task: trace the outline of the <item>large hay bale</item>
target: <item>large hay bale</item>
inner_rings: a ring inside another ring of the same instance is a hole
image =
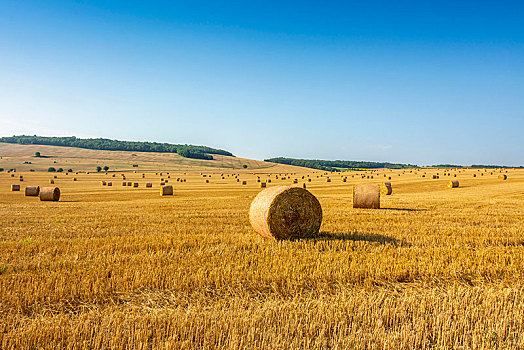
[[[450,180],[448,183],[448,187],[451,188],[455,188],[459,187],[459,181],[457,180]]]
[[[353,208],[359,208],[380,209],[380,188],[378,184],[355,184],[353,188]]]
[[[505,180],[507,179],[507,175],[503,174],[501,174],[497,177],[500,179]]]
[[[40,200],[43,201],[58,201],[60,197],[60,191],[58,187],[43,187],[40,191]]]
[[[161,196],[164,196],[173,195],[173,187],[170,185],[164,185],[166,186],[161,186],[160,193]]]
[[[392,186],[390,182],[384,182],[383,185],[383,193],[386,195],[391,195],[392,193]]]
[[[18,184],[12,184],[11,187],[11,191],[20,191],[20,185]]]
[[[272,239],[289,239],[313,236],[318,235],[322,220],[322,208],[317,198],[308,191],[302,188],[286,186],[276,186],[265,189],[256,196],[251,204],[249,215],[250,222],[254,230],[259,234],[264,237]]]
[[[146,183],[146,188],[151,188],[152,187],[152,183]]]
[[[26,186],[25,191],[25,196],[38,196],[40,192],[40,187],[38,186]]]

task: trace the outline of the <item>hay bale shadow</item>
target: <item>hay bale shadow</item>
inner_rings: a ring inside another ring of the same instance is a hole
[[[395,238],[379,234],[371,233],[361,233],[357,232],[347,233],[339,233],[322,231],[316,236],[312,237],[308,237],[297,239],[298,240],[325,241],[361,241],[374,242],[382,244],[390,244],[396,246],[408,247],[412,245],[411,244],[402,240],[399,240]]]

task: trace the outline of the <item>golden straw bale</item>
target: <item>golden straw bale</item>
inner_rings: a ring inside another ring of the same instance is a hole
[[[353,188],[353,208],[361,208],[380,209],[380,188],[378,184],[355,184]]]
[[[55,184],[54,179],[50,179],[49,182],[50,184],[54,184],[54,182]]]
[[[112,186],[112,182],[107,182],[107,186]]]
[[[166,186],[161,186],[160,193],[161,196],[166,196],[173,195],[173,187],[170,185],[164,185]]]
[[[107,186],[105,185],[107,184],[106,181],[101,181],[101,185],[103,186]]]
[[[40,191],[40,200],[43,201],[58,201],[60,197],[60,191],[58,187],[43,187]]]
[[[455,188],[459,187],[459,181],[457,180],[450,180],[448,183],[448,188]]]
[[[40,192],[40,187],[38,186],[26,186],[25,191],[25,196],[38,196]]]
[[[256,232],[265,238],[276,239],[289,239],[313,236],[318,235],[322,220],[322,209],[320,204],[316,197],[303,188],[287,186],[274,186],[266,189],[260,192],[255,198],[251,204],[249,215],[251,225]]]
[[[11,191],[20,191],[20,185],[18,184],[12,184],[11,187]]]
[[[151,188],[152,187],[152,183],[146,183],[145,187],[146,185],[146,188]]]
[[[128,183],[124,181],[123,183],[122,181],[122,186],[126,186],[127,184]]]
[[[134,184],[131,182],[127,182],[127,186],[130,187]]]
[[[137,188],[138,186],[139,188],[139,184],[140,183],[137,182],[133,183],[133,187]]]
[[[266,188],[266,183],[264,182],[260,182],[259,185],[260,188]]]
[[[72,181],[77,181],[77,178],[72,178]]]
[[[508,178],[507,175],[503,174],[501,174],[497,177],[500,179],[505,180]]]
[[[392,187],[391,182],[384,182],[383,185],[383,194],[387,195],[391,195],[392,193]]]
[[[247,185],[247,181],[242,181],[242,185]]]

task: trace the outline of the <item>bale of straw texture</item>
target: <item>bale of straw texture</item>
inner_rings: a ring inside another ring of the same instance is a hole
[[[40,187],[38,186],[26,186],[25,191],[25,196],[38,196],[40,192]]]
[[[160,190],[160,195],[163,196],[173,195],[173,187],[170,185],[164,185],[166,186],[162,186]]]
[[[53,179],[50,179],[49,182],[50,184],[54,184],[55,183]]]
[[[260,192],[254,199],[251,204],[249,215],[250,222],[255,232],[266,238],[273,239],[289,239],[313,236],[318,235],[322,220],[322,208],[317,198],[308,191],[302,188],[287,186],[274,186],[266,189]]]
[[[260,182],[259,185],[260,188],[266,188],[266,183],[264,182]]]
[[[392,186],[390,182],[384,182],[383,185],[383,193],[386,195],[391,195],[392,193]]]
[[[152,187],[152,183],[146,183],[146,188],[151,188]]]
[[[11,187],[11,191],[20,191],[20,185],[18,184],[12,184]]]
[[[380,188],[378,184],[355,184],[353,188],[353,208],[359,208],[380,209]]]
[[[448,188],[455,188],[459,187],[459,181],[457,180],[450,180],[448,183]]]
[[[60,191],[58,187],[43,187],[40,191],[40,200],[43,201],[58,201],[60,197]]]
[[[497,177],[500,179],[505,180],[507,179],[507,175],[503,174],[501,174]]]

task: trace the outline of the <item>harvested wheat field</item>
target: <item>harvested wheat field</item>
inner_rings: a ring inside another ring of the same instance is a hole
[[[252,173],[225,168],[169,171],[174,196],[160,196],[161,170],[147,172],[117,171],[139,187],[103,186],[99,184],[112,178],[112,173],[73,174],[58,174],[54,186],[60,189],[60,201],[43,201],[23,195],[24,186],[46,186],[52,176],[45,172],[16,172],[24,177],[21,192],[11,192],[13,178],[5,171],[0,173],[0,345],[1,349],[46,348],[214,349],[366,348],[395,349],[432,348],[524,348],[524,170],[508,170],[506,181],[498,179],[499,172],[474,178],[472,169],[456,172],[461,186],[449,191],[445,177],[435,180],[412,173],[386,170],[345,173],[346,182],[336,173],[328,174],[333,181],[326,182],[326,173],[301,169],[303,177],[294,185],[292,173],[272,172],[270,164]],[[257,175],[269,187],[287,185],[300,187],[307,182],[307,189],[322,205],[322,224],[318,236],[296,240],[268,240],[255,233],[249,222],[249,207],[260,190]],[[392,176],[393,195],[380,197],[380,209],[354,209],[352,203],[353,184],[383,182],[384,175]],[[429,174],[445,170],[425,169]],[[203,175],[212,179],[206,184]]]

